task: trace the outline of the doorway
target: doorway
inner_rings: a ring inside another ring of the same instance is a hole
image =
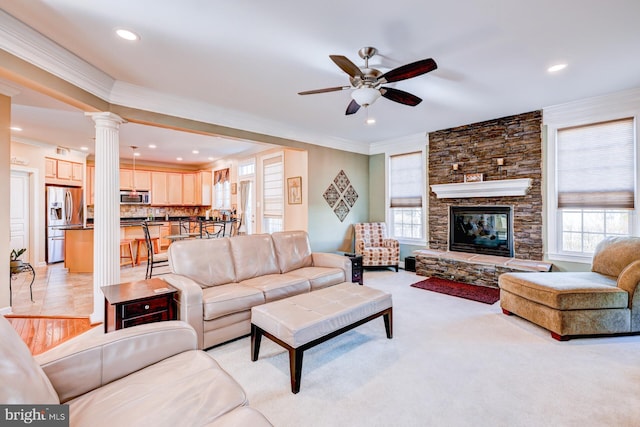
[[[32,202],[31,174],[27,171],[16,170],[12,169],[10,180],[10,249],[14,249],[18,250],[22,248],[28,249],[22,258],[24,261],[32,263],[36,260],[31,242],[31,238],[32,210],[31,208]]]

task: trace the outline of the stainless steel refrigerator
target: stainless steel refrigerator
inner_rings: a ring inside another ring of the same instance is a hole
[[[47,242],[46,259],[47,263],[52,263],[59,262],[64,260],[64,230],[59,228],[65,226],[79,226],[83,225],[83,211],[82,188],[72,187],[46,186],[46,204],[47,208],[46,215],[46,223]]]

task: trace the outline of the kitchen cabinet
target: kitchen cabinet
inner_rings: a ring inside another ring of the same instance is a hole
[[[85,189],[86,193],[87,205],[94,206],[95,183],[95,166],[87,166],[86,177],[87,175],[87,184]]]
[[[133,190],[134,188],[137,190],[151,190],[151,171],[139,170],[134,171],[129,169],[120,169],[120,190]]]
[[[45,158],[45,178],[57,178],[57,159]]]
[[[169,203],[168,199],[167,182],[167,174],[164,172],[151,172],[151,205],[168,205]]]
[[[160,249],[162,250],[167,249],[170,244],[171,244],[171,240],[170,240],[165,237],[171,235],[171,223],[169,222],[165,222],[160,225]]]
[[[66,160],[50,158],[45,158],[45,183],[50,184],[68,185],[77,186],[82,186],[83,182],[83,174],[84,166],[82,163],[74,162]]]
[[[171,205],[182,205],[182,173],[164,172],[151,172],[151,204],[164,206]]]
[[[196,197],[196,204],[203,206],[212,206],[212,171],[201,171],[197,173],[196,190],[197,192]]]
[[[72,162],[74,163],[71,163],[72,171],[71,176],[71,180],[79,183],[80,187],[82,185],[83,179],[83,165],[84,164]]]
[[[182,176],[182,204],[187,205],[195,205],[199,204],[197,200],[196,183],[196,173],[184,173]]]
[[[168,203],[171,205],[183,205],[182,191],[183,179],[182,173],[177,173],[169,172],[166,173],[167,179],[167,191]]]

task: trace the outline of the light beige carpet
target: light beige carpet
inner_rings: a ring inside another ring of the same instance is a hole
[[[263,412],[275,426],[627,426],[640,425],[640,336],[573,340],[561,343],[552,339],[546,331],[522,319],[501,314],[499,303],[489,305],[414,288],[408,286],[421,278],[412,273],[385,271],[366,271],[364,284],[392,293],[394,304],[394,339],[386,340],[382,318],[377,319],[305,352],[300,393],[295,395],[290,392],[288,356],[285,350],[263,337],[259,361],[250,362],[250,338],[244,338],[210,350],[210,354],[246,389],[251,405]]]

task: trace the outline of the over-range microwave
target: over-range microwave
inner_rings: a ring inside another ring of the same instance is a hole
[[[120,204],[135,204],[150,205],[150,191],[144,190],[143,191],[121,190],[120,193]]]

